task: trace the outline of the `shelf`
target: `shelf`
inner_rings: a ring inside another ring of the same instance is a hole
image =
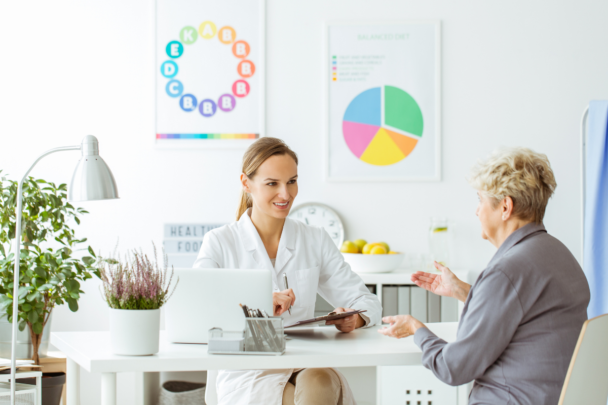
[[[17,370],[16,373],[17,378],[19,379],[24,378],[39,377],[43,376],[41,371],[21,371]],[[0,383],[10,381],[11,376],[9,372],[8,374],[0,374]]]
[[[22,395],[31,394],[35,397],[37,389],[36,385],[25,384],[17,383],[15,389],[17,395]],[[6,383],[0,382],[0,397],[10,396],[10,384]]]
[[[409,269],[399,269],[388,273],[356,273],[361,277],[365,284],[400,285],[415,285],[411,280],[411,275],[416,271]],[[469,278],[471,271],[462,269],[453,271],[456,276],[463,281],[470,282]]]

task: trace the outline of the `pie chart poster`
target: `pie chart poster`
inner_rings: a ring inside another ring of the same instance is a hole
[[[327,24],[326,78],[328,90],[326,178],[331,181],[440,181],[439,62],[440,22],[427,22],[390,23],[382,24]]]
[[[156,144],[168,143],[217,145],[222,143],[249,142],[242,139],[256,139],[262,131],[263,94],[261,83],[263,54],[260,23],[263,7],[260,1],[240,0],[156,0],[156,39],[155,43],[156,101]]]

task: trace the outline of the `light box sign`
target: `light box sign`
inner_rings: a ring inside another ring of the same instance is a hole
[[[164,241],[164,245],[165,253],[170,254],[198,254],[199,251],[202,245],[203,239],[171,239]]]
[[[172,223],[164,225],[164,238],[163,243],[164,251],[167,256],[169,266],[176,268],[191,268],[195,262],[202,245],[203,239],[205,234],[214,229],[222,226],[225,224],[191,223]]]
[[[181,223],[177,224],[164,224],[164,238],[179,238],[202,239],[206,233],[213,229],[223,226],[225,224],[208,224],[186,223]]]

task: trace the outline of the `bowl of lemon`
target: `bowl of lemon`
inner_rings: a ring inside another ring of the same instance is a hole
[[[398,268],[402,263],[404,259],[404,254],[399,252],[392,251],[387,243],[383,242],[369,243],[365,240],[359,239],[354,241],[345,240],[340,249],[346,261],[351,267],[354,272],[359,273],[379,273],[390,272]]]

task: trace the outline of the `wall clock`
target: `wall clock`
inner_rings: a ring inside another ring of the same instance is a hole
[[[344,229],[342,221],[336,212],[328,206],[322,203],[310,202],[294,207],[289,214],[289,218],[298,220],[309,225],[321,227],[325,229],[338,248],[340,248],[344,240]]]

